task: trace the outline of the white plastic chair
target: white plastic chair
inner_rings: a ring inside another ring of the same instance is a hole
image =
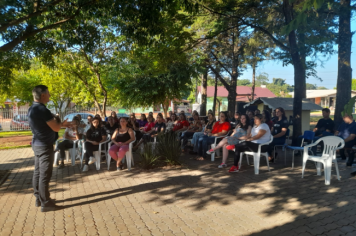
[[[211,144],[211,149],[215,148],[216,147],[218,143],[217,142],[218,139],[222,139],[231,135],[233,131],[234,130],[229,130],[231,131],[228,131],[226,135],[222,136],[216,137],[213,144]],[[219,153],[220,155],[220,149],[218,150],[216,150],[216,152],[211,153],[211,161],[214,161],[215,159],[215,153]]]
[[[106,144],[111,141],[110,136],[111,135],[107,135],[107,137],[106,141],[100,143],[99,146],[99,150],[93,152],[94,157],[96,160],[96,169],[99,170],[100,170],[101,154],[101,153],[105,153],[103,154],[107,155]],[[85,149],[85,145],[86,141],[85,143],[84,141],[83,148],[81,159],[81,167],[82,169],[83,158],[84,160],[84,155],[86,151]],[[104,148],[101,147],[103,146]]]
[[[272,134],[269,141],[265,143],[259,144],[257,152],[252,152],[248,151],[242,152],[240,153],[239,168],[240,169],[241,169],[242,159],[244,154],[246,155],[246,159],[249,166],[249,160],[247,155],[252,155],[254,158],[254,167],[255,175],[257,175],[259,174],[260,158],[262,154],[264,157],[265,155],[268,168],[268,171],[270,171],[268,156],[268,152],[261,152],[261,147],[267,145],[268,145],[273,141],[273,137]]]
[[[331,173],[332,163],[336,164],[335,165],[338,180],[340,180],[339,170],[336,155],[336,150],[343,148],[345,144],[344,140],[338,137],[334,136],[326,136],[328,137],[323,137],[319,139],[314,143],[304,146],[303,164],[302,173],[302,179],[304,176],[304,174],[306,163],[309,160],[313,161],[317,163],[317,175],[321,175],[321,164],[323,164],[324,169],[325,181],[325,185],[330,185]],[[316,145],[323,140],[324,146],[323,151],[321,156],[308,155],[308,149]]]
[[[125,156],[122,161],[124,164],[125,158],[127,162],[127,167],[129,172],[131,169],[131,161],[133,166],[134,166],[134,161],[133,157],[132,150],[133,145],[136,140],[136,136],[134,131],[135,140],[129,143],[129,149],[126,153]],[[109,154],[109,152],[107,152],[107,162],[108,170],[110,169],[110,165],[111,157]],[[113,141],[109,142],[108,148],[110,149],[112,142]]]
[[[73,141],[73,147],[69,149],[65,150],[65,157],[67,161],[68,163],[69,161],[69,155],[71,158],[71,162],[72,166],[75,166],[75,162],[77,149],[76,144],[81,140],[77,140]],[[60,154],[59,150],[58,152],[55,153],[54,158],[54,163],[55,167],[57,165]],[[58,139],[55,144],[55,149],[57,149],[58,144],[62,141],[67,140],[63,138],[62,139]]]

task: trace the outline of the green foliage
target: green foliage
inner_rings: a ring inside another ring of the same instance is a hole
[[[256,85],[258,86],[263,85],[267,85],[269,81],[268,74],[266,73],[262,73],[258,75],[255,80],[256,80]]]
[[[177,165],[181,164],[180,160],[181,154],[181,145],[180,141],[177,137],[177,133],[173,132],[168,132],[166,133],[160,133],[158,137],[159,141],[156,145],[157,152],[159,156],[163,158],[167,164],[173,165]]]
[[[317,90],[327,90],[329,89],[323,86],[319,86],[318,85]]]
[[[149,142],[149,143],[144,144],[142,152],[140,154],[140,163],[142,168],[145,169],[150,169],[155,167],[158,163],[159,157],[156,153],[153,146],[154,146],[154,144]]]
[[[352,81],[352,86],[351,90],[356,91],[356,79],[353,78]],[[335,87],[334,89],[336,89]]]
[[[306,83],[306,89],[309,90],[317,90],[317,86],[309,83]]]
[[[237,81],[237,86],[252,86],[251,81],[247,79],[241,79]]]
[[[341,113],[342,117],[347,116],[345,115],[349,115],[352,116],[353,110],[355,105],[356,97],[355,95],[354,97],[352,97],[348,103],[344,106],[344,110]]]

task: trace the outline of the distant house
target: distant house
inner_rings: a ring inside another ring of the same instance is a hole
[[[247,86],[237,86],[236,89],[237,95],[236,100],[237,102],[235,111],[242,111],[244,110],[243,106],[251,100],[251,96],[252,88]],[[227,89],[223,86],[218,86],[217,89],[217,97],[223,98],[222,99],[222,101],[219,101],[221,106],[223,107],[222,110],[226,110],[227,105],[228,101],[227,102],[228,93]],[[272,93],[269,89],[264,86],[262,87],[257,87],[255,88],[254,99],[261,97],[268,97],[272,98],[276,97],[276,95]],[[214,96],[215,87],[213,86],[207,86],[207,97],[209,98],[213,98]],[[197,100],[200,105],[201,103],[201,86],[199,86],[198,89],[198,95]],[[212,109],[213,105],[212,99],[208,99],[211,100],[207,102],[207,109]]]
[[[271,111],[279,107],[281,107],[285,110],[286,114],[286,116],[289,120],[290,116],[293,116],[293,98],[280,98],[282,97],[274,98],[269,98],[261,97],[251,102],[246,104],[245,107],[246,108],[250,106],[257,106],[257,107],[260,111],[267,110]],[[303,131],[308,130],[310,130],[310,111],[313,110],[320,110],[323,108],[320,106],[315,104],[307,99],[303,99],[302,108],[302,129]],[[291,134],[293,129],[291,125],[289,128],[290,128]]]
[[[310,101],[325,108],[325,107],[329,108],[333,110],[335,108],[336,100],[336,96],[337,90],[306,90],[306,98]],[[356,91],[351,91],[351,97],[356,96]],[[290,92],[292,93],[288,93],[294,97],[294,92]]]

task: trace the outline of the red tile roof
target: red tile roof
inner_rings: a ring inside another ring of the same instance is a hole
[[[236,89],[237,94],[236,101],[244,101],[249,102],[249,100],[246,94],[251,94],[251,87],[243,86],[237,86]],[[266,88],[256,87],[255,90],[255,95],[254,99],[256,99],[260,97],[271,97],[269,98],[277,97],[270,90]],[[217,89],[217,97],[227,97],[228,93],[227,89],[223,86],[218,86]],[[215,87],[213,86],[208,86],[207,89],[207,97],[214,97],[214,93]],[[198,91],[201,92],[201,86],[198,86]],[[238,95],[241,94],[240,96]]]

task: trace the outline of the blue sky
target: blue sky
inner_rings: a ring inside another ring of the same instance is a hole
[[[323,81],[318,80],[317,78],[311,77],[307,79],[307,83],[315,84],[318,86],[323,86],[332,89],[336,87],[337,75],[337,60],[338,58],[336,53],[329,60],[325,62],[323,67],[318,66],[316,69],[318,75]],[[286,79],[286,83],[294,86],[294,73],[293,66],[290,65],[286,67],[282,67],[282,62],[278,61],[265,61],[267,62],[260,63],[256,71],[256,75],[264,72],[268,74],[271,82],[273,78],[279,78]],[[356,58],[356,34],[354,34],[353,37],[351,61],[351,65],[353,68],[352,78],[356,78],[356,70],[355,66]],[[247,79],[251,80],[252,76],[252,69],[249,69],[242,72],[244,74],[240,76],[240,79]],[[356,31],[356,23],[354,20],[351,25],[351,29],[353,32]]]

